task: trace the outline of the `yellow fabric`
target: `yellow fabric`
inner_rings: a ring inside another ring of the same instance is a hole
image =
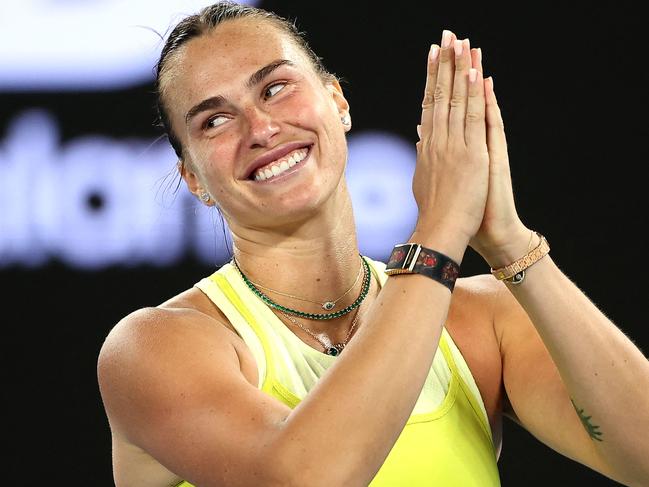
[[[413,412],[388,456],[369,486],[374,487],[474,486],[487,487],[500,485],[495,451],[485,409],[479,392],[467,365],[447,330],[443,328],[438,350]],[[251,350],[259,369],[259,388],[294,409],[336,358],[317,351],[300,340],[277,317],[245,284],[232,264],[228,263],[210,276],[196,284],[224,313]],[[365,257],[381,287],[388,277],[383,271],[387,264]],[[193,487],[189,482],[182,482],[173,487]]]

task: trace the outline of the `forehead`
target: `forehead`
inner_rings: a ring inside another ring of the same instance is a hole
[[[299,66],[306,66],[306,57],[290,38],[278,28],[267,21],[256,19],[237,19],[227,21],[208,32],[186,43],[173,61],[165,90],[168,99],[173,100],[174,107],[181,110],[206,97],[220,94],[227,97],[231,90],[242,89],[246,79],[259,68],[279,59],[289,59]]]

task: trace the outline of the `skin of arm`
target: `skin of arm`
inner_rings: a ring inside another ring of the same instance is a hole
[[[627,336],[605,316],[557,266],[547,255],[526,270],[526,277],[519,286],[493,280],[497,298],[494,326],[500,342],[503,362],[503,378],[513,418],[540,440],[557,451],[625,485],[649,485],[649,370],[649,361]],[[525,253],[526,242],[521,241],[523,251],[510,261]]]

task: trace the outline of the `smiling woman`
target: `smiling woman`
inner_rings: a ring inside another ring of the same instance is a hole
[[[233,260],[165,303],[133,312],[115,325],[101,348],[98,365],[99,385],[112,432],[114,478],[118,487],[219,486],[497,486],[502,414],[510,416],[551,447],[613,479],[636,484],[646,477],[648,411],[633,418],[611,407],[611,394],[649,409],[649,364],[639,351],[552,263],[546,238],[523,225],[514,206],[504,130],[491,79],[482,77],[481,52],[446,29],[428,55],[413,192],[420,214],[409,242],[396,245],[387,264],[359,253],[351,200],[345,179],[350,107],[336,77],[327,71],[293,24],[265,10],[220,2],[180,22],[167,39],[158,64],[159,114],[179,160],[179,170],[190,191],[208,206],[219,207],[233,236]],[[458,279],[460,263],[469,244],[495,269],[493,275]],[[623,356],[624,368],[612,367]]]

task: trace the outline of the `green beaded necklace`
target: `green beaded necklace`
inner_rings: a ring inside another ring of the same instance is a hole
[[[233,256],[232,261],[248,287],[260,298],[268,305],[283,312],[309,319],[318,320],[334,319],[344,315],[355,309],[360,305],[367,295],[370,287],[371,279],[371,272],[368,264],[363,256],[361,255],[362,262],[365,270],[361,292],[355,302],[343,309],[332,313],[306,313],[283,306],[275,302],[256,287],[250,281],[241,270]]]

